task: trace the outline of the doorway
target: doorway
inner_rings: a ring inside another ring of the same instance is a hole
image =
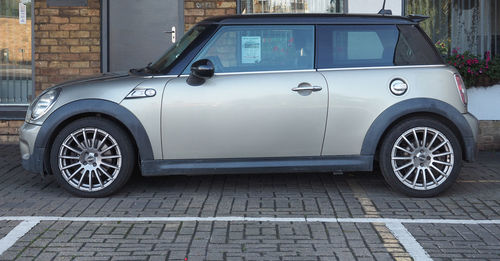
[[[176,41],[182,36],[184,27],[183,17],[184,1],[180,0],[108,0],[103,2],[103,46],[107,46],[103,51],[103,71],[124,71],[134,68],[143,67],[159,58],[164,53],[173,45],[173,33]]]

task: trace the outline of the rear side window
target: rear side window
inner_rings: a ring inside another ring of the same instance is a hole
[[[406,26],[386,25],[319,25],[317,31],[317,60],[318,68],[337,68],[360,67],[411,65],[438,64],[442,63],[438,55],[419,30],[414,26]]]
[[[414,25],[399,25],[400,34],[396,50],[395,59],[395,65],[418,65],[441,64],[443,63],[442,60],[438,54],[435,49],[423,34],[425,34]]]
[[[196,57],[192,62],[202,59],[210,59],[214,64],[216,73],[265,71],[310,69],[314,68],[314,25],[250,25],[248,26],[224,26],[218,31]],[[190,65],[185,70],[184,74],[189,74]]]
[[[325,68],[353,67],[386,66],[393,65],[394,57],[394,52],[398,39],[399,33],[395,25],[384,25],[380,26],[376,25],[351,26],[337,25],[330,25],[324,26],[322,25],[317,28],[318,46],[318,68]]]

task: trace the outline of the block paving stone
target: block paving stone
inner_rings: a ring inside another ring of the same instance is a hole
[[[434,260],[500,260],[500,225],[468,225],[446,224],[407,224],[406,227]]]
[[[282,217],[363,217],[374,214],[386,218],[500,219],[500,152],[481,153],[476,163],[465,163],[457,183],[443,194],[433,198],[410,198],[393,191],[387,186],[378,171],[371,173],[350,173],[340,176],[322,173],[251,175],[176,176],[148,178],[137,175],[118,193],[107,198],[87,199],[72,196],[57,185],[51,176],[43,178],[38,174],[28,173],[21,167],[18,146],[0,145],[0,216],[135,217],[176,216],[214,217],[219,216]],[[335,223],[209,222],[89,222],[43,221],[20,239],[0,257],[1,260],[186,260],[255,260],[394,260],[407,260],[408,254],[395,255],[387,249],[399,249],[383,240],[372,224]],[[434,259],[500,259],[499,225],[486,225],[404,224]],[[353,183],[358,184],[370,201],[369,213],[351,187]],[[0,226],[0,239],[13,229],[20,221],[1,221]]]
[[[29,259],[82,260],[152,260],[184,260],[254,260],[376,260],[391,260],[383,243],[371,223],[339,223],[249,222],[143,222],[139,223],[123,222],[71,222],[65,221],[51,222],[43,221],[1,256],[0,260]]]

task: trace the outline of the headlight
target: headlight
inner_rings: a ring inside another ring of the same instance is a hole
[[[31,120],[36,120],[40,118],[47,113],[54,103],[58,97],[60,92],[60,88],[56,88],[48,91],[39,96],[31,106],[30,110],[31,112]]]

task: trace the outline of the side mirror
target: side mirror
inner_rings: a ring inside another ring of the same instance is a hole
[[[191,68],[191,72],[187,80],[187,84],[194,86],[199,86],[205,83],[206,79],[211,78],[214,74],[214,66],[212,62],[210,60],[206,59],[201,59],[203,60],[199,60],[192,64]]]

